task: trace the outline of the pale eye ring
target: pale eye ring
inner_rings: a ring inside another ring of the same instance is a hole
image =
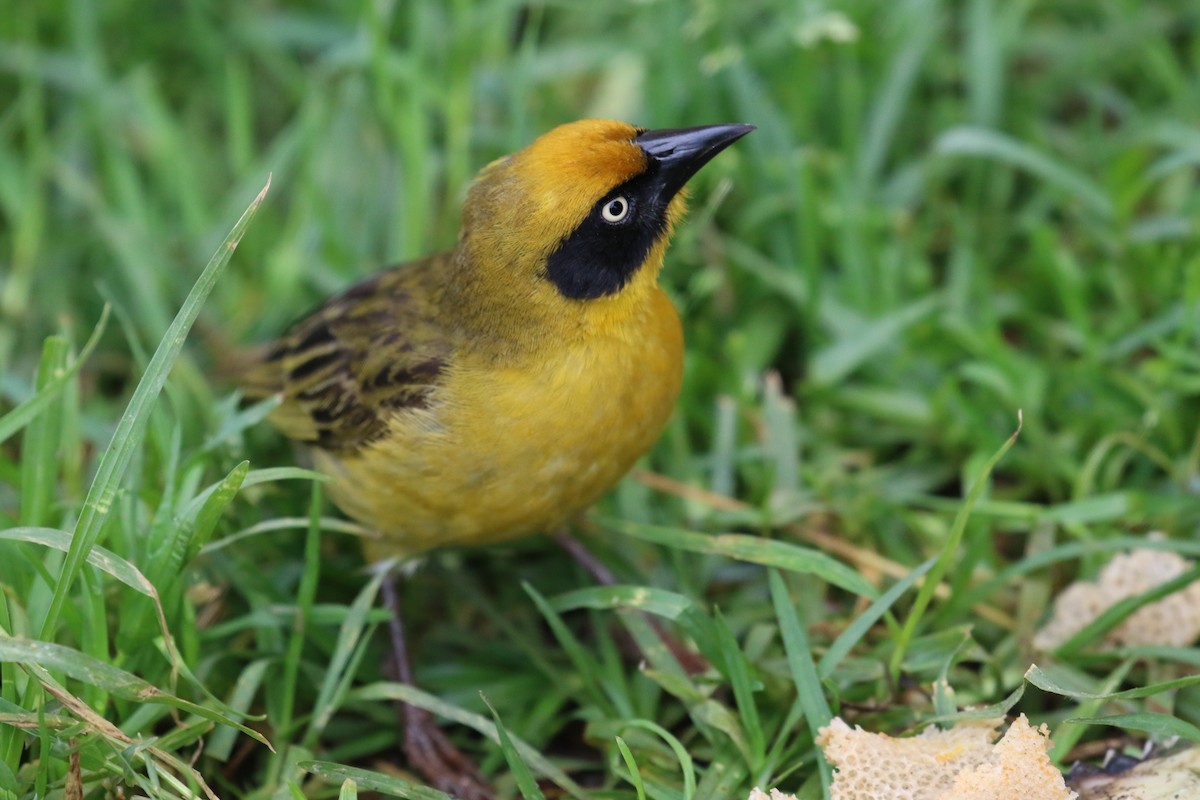
[[[601,209],[601,215],[606,222],[613,223],[619,223],[626,219],[629,213],[631,207],[629,201],[623,196],[617,196],[604,204]]]

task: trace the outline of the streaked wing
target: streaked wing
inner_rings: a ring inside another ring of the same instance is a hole
[[[269,419],[288,436],[333,451],[352,451],[385,434],[389,418],[402,409],[425,407],[442,371],[449,348],[436,323],[436,282],[428,280],[438,269],[441,256],[383,272],[336,296],[290,328],[245,375],[243,382],[248,397],[259,398],[281,393],[282,403]]]

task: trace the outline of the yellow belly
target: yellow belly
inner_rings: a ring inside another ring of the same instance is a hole
[[[344,512],[381,532],[382,538],[366,545],[370,560],[410,555],[441,546],[490,543],[542,532],[556,527],[606,493],[656,441],[671,414],[681,382],[682,337],[677,316],[664,295],[640,324],[623,328],[621,337],[597,336],[500,369],[484,364],[457,363],[447,370],[445,382],[426,409],[398,413],[387,435],[348,459],[318,451],[315,464],[334,478],[329,492]]]

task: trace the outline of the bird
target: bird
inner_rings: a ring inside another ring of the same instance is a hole
[[[310,452],[314,468],[330,477],[328,495],[344,513],[379,534],[363,544],[367,561],[406,562],[439,548],[489,544],[557,530],[608,492],[655,443],[671,415],[681,387],[684,343],[679,315],[658,281],[671,233],[686,212],[685,183],[714,156],[755,128],[747,123],[650,130],[619,121],[588,119],[556,126],[521,149],[483,167],[466,193],[457,243],[444,252],[386,269],[326,301],[256,353],[240,378],[247,399],[279,398],[267,420]],[[470,764],[441,734],[427,714],[407,708],[403,749],[410,762],[437,787],[465,797],[489,795]],[[382,593],[393,613],[392,635],[401,681],[411,682],[395,585],[385,580]]]

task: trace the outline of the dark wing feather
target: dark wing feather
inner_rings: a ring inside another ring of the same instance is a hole
[[[425,407],[445,365],[449,347],[437,323],[436,309],[440,298],[438,276],[444,255],[382,272],[335,297],[292,326],[243,377],[243,387],[251,400],[281,394],[282,402],[269,419],[289,437],[332,451],[352,451],[384,435],[390,417],[401,409]]]

